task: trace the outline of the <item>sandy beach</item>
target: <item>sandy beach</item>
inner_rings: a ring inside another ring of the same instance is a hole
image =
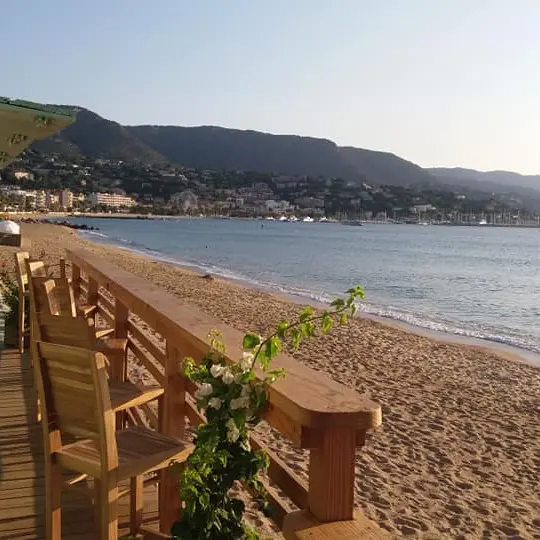
[[[357,459],[357,503],[364,513],[396,536],[427,539],[474,538],[540,538],[540,369],[494,349],[445,342],[411,332],[399,326],[369,319],[360,318],[326,336],[307,343],[293,356],[298,360],[369,397],[383,405],[383,427],[370,434]],[[45,250],[47,262],[57,262],[67,246],[81,246],[125,269],[149,280],[186,302],[243,331],[252,330],[264,335],[282,318],[292,318],[299,306],[285,298],[218,279],[204,281],[199,274],[122,250],[91,243],[81,238],[72,230],[57,226],[24,224],[22,233],[32,241],[32,255],[37,257]],[[265,437],[287,462],[302,475],[307,475],[307,457],[267,431]],[[0,261],[12,266],[14,248],[0,247]]]

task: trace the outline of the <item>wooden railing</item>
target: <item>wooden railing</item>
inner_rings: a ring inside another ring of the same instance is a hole
[[[364,444],[366,431],[381,425],[381,410],[379,406],[324,375],[283,354],[274,361],[274,367],[284,367],[287,376],[271,387],[265,420],[298,448],[309,449],[309,482],[305,482],[255,435],[250,438],[254,447],[266,449],[270,459],[269,475],[272,485],[267,485],[270,497],[277,509],[275,519],[287,538],[303,538],[302,534],[294,531],[325,527],[317,532],[317,538],[329,537],[340,529],[329,530],[330,522],[346,522],[348,531],[354,536],[365,530],[366,524],[355,511],[354,496],[356,450]],[[230,361],[241,357],[242,333],[186,304],[151,283],[81,249],[71,249],[66,252],[72,264],[72,278],[76,295],[85,295],[89,302],[97,302],[99,314],[113,327],[118,338],[128,338],[129,349],[136,359],[165,390],[157,410],[147,407],[141,411],[129,412],[128,422],[149,424],[167,435],[183,437],[187,420],[195,426],[206,420],[196,409],[193,394],[197,387],[180,374],[180,363],[186,355],[200,360],[209,350],[208,335],[210,330],[217,329],[222,335]],[[159,488],[160,528],[166,532],[178,515],[180,504],[174,478],[166,472],[161,474]],[[294,510],[273,486],[278,486],[301,512]],[[126,376],[124,370],[110,375],[116,379]],[[367,527],[377,528],[370,522]],[[142,327],[148,325],[150,332]]]

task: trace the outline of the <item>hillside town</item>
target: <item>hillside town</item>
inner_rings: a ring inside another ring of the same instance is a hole
[[[14,211],[51,212],[118,212],[139,214],[244,217],[262,217],[285,220],[326,220],[466,224],[522,224],[537,225],[539,221],[540,200],[526,199],[515,194],[488,194],[463,188],[459,191],[438,185],[380,186],[348,181],[338,178],[285,176],[245,171],[214,171],[180,167],[151,165],[82,157],[70,158],[53,154],[44,155],[31,150],[2,172],[0,184],[0,210],[4,212]]]

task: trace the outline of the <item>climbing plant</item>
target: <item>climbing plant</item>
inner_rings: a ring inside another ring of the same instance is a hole
[[[271,512],[259,475],[268,468],[268,458],[264,451],[254,451],[250,446],[248,429],[260,422],[268,403],[268,388],[286,374],[280,369],[272,369],[272,361],[288,342],[296,351],[304,339],[329,332],[335,324],[346,324],[348,316],[356,314],[357,300],[364,297],[364,290],[358,286],[347,291],[348,297],[335,299],[331,304],[331,309],[319,313],[309,307],[304,308],[294,322],[282,321],[271,335],[264,338],[254,333],[247,333],[242,340],[243,356],[233,364],[225,356],[225,348],[217,331],[210,333],[211,350],[199,364],[191,358],[184,359],[183,372],[186,377],[199,385],[195,397],[198,410],[206,415],[207,422],[198,427],[195,440],[195,448],[181,472],[180,496],[185,503],[182,519],[175,523],[171,531],[174,538],[181,540],[255,540],[260,536],[245,523],[243,518],[245,507],[243,501],[233,496],[230,491],[239,480],[252,492],[265,513]]]

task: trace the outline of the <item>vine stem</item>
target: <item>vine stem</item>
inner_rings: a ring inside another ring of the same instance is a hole
[[[299,326],[308,322],[312,322],[316,321],[321,320],[328,315],[331,317],[338,315],[350,309],[350,306],[345,305],[340,308],[330,312],[326,311],[323,314],[314,316],[303,321],[298,321],[291,325],[286,327],[285,334],[287,334],[291,330]],[[264,346],[274,337],[279,336],[279,331],[276,331],[259,344],[256,351],[252,362],[251,369],[255,368],[255,365],[258,355]]]

